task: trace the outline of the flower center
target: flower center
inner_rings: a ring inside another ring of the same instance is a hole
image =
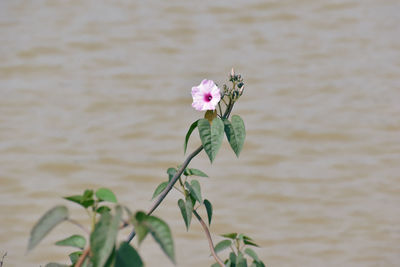
[[[212,97],[211,93],[208,93],[204,95],[204,101],[209,102],[211,101],[213,97]]]

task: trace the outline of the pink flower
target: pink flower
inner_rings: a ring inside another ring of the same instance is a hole
[[[221,98],[220,90],[215,84],[212,80],[210,80],[204,79],[200,84],[199,86],[193,87],[191,92],[192,94],[193,101],[192,105],[196,110],[200,111],[211,110],[215,110],[216,106],[220,100]]]

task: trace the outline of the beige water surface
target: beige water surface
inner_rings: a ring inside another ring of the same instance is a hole
[[[166,179],[166,169],[183,161],[183,139],[189,124],[203,115],[191,108],[190,88],[206,77],[223,85],[232,66],[245,77],[246,91],[233,113],[242,115],[247,127],[247,139],[239,160],[224,144],[212,167],[203,151],[190,165],[203,170],[211,176],[201,181],[204,196],[213,202],[215,214],[211,229],[216,242],[220,233],[243,232],[255,238],[262,248],[256,250],[268,266],[400,266],[400,4],[398,0],[320,1],[315,0],[281,1],[22,1],[1,0],[0,7],[0,256],[7,252],[3,266],[42,266],[48,261],[68,262],[67,253],[73,250],[53,246],[54,242],[72,233],[81,233],[79,228],[65,224],[60,226],[29,254],[25,254],[30,228],[43,213],[56,204],[67,204],[75,218],[86,224],[86,214],[73,204],[67,203],[60,197],[80,193],[86,188],[108,187],[116,192],[120,202],[136,210],[149,208],[151,195],[157,184]],[[179,194],[173,193],[156,213],[170,223],[175,241],[178,266],[209,266],[212,262],[205,237],[197,221],[187,233],[176,204]],[[148,266],[172,266],[150,237],[139,250]],[[199,143],[197,135],[193,135],[188,150],[193,150]],[[129,233],[125,230],[119,237],[123,238]]]

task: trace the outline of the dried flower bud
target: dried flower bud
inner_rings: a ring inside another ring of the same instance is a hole
[[[239,96],[241,96],[243,94],[244,88],[245,87],[243,83],[240,83],[238,86],[239,90],[238,93],[239,91]]]

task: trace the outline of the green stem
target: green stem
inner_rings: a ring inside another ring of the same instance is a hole
[[[180,168],[175,174],[167,186],[150,209],[146,214],[151,215],[152,213],[161,203],[173,187],[176,182],[180,177],[192,159],[203,150],[203,146],[201,145],[193,152],[188,156]],[[133,229],[132,231],[128,237],[127,242],[129,243],[133,238],[136,234],[136,233]]]
[[[92,231],[94,231],[95,226],[96,222],[96,214],[94,211],[92,214],[92,229],[91,227]]]
[[[211,252],[214,258],[218,263],[221,267],[224,267],[225,265],[221,259],[220,259],[215,251],[215,250],[211,236],[210,232],[206,224],[196,210],[193,210],[193,213],[200,223],[201,225],[202,226],[207,238]]]
[[[201,145],[193,152],[188,156],[179,169],[175,174],[167,186],[147,213],[147,215],[151,215],[154,211],[161,203],[168,194],[182,174],[192,159],[196,156],[203,150],[203,146]],[[229,104],[222,118],[226,120],[229,116],[234,104],[230,98],[230,100]],[[135,230],[133,229],[129,235],[127,239],[128,244],[133,239],[136,234]]]

